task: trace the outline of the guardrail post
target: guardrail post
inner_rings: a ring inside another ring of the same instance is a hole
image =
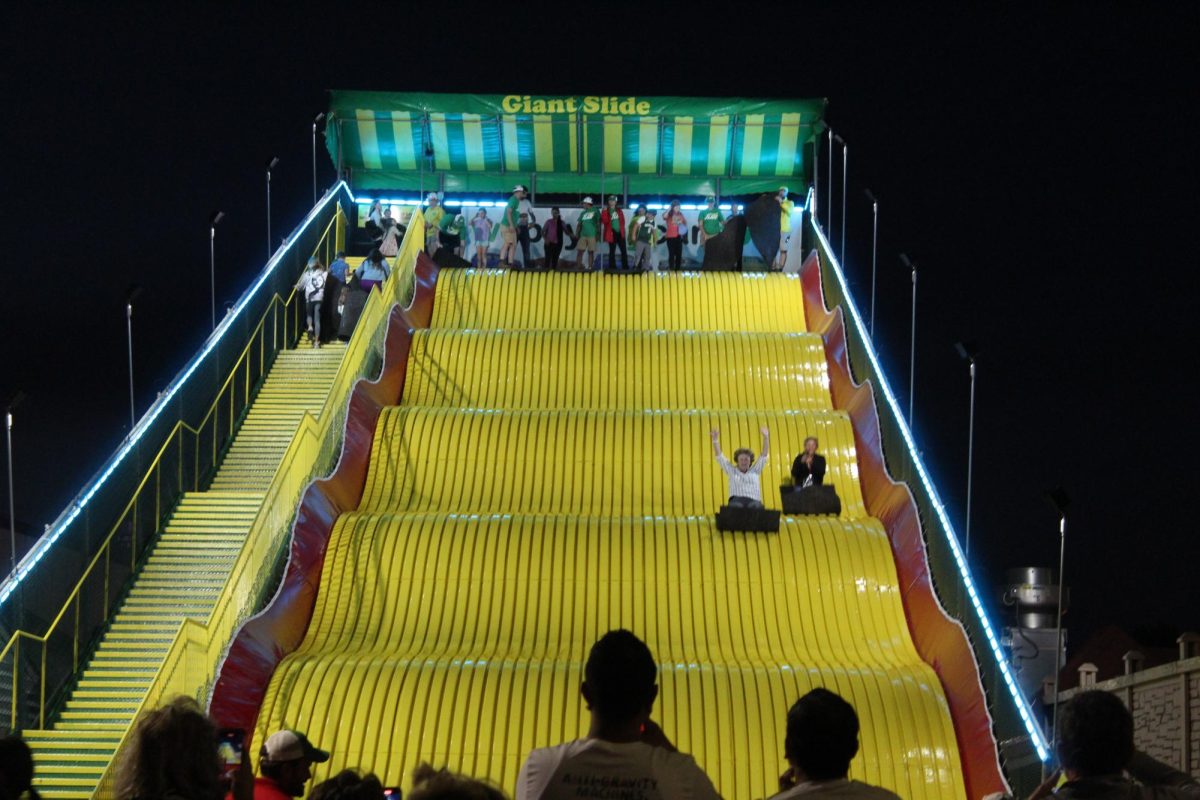
[[[39,729],[45,730],[45,700],[46,678],[47,648],[47,641],[42,639],[41,675],[39,695]]]
[[[18,632],[14,646],[13,657],[13,668],[12,672],[13,678],[11,719],[10,730],[16,730],[18,727],[18,705],[20,670],[20,645],[21,637]]]
[[[80,625],[80,593],[77,592],[75,599],[75,615],[73,641],[73,649],[72,674],[76,673],[78,669],[79,633]],[[107,617],[107,608],[105,608],[105,614]]]

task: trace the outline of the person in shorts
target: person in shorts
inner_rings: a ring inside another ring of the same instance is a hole
[[[476,250],[476,266],[485,269],[488,265],[488,251],[492,230],[492,224],[487,215],[486,209],[480,208],[471,222],[471,230]]]
[[[782,270],[785,265],[791,234],[791,217],[795,206],[794,201],[788,200],[788,187],[780,187],[776,197],[780,203],[781,217],[780,247],[775,263],[776,269]]]
[[[594,207],[592,197],[588,196],[583,199],[583,207],[578,219],[578,238],[576,248],[577,265],[581,269],[590,271],[594,267],[599,226],[600,211]]]
[[[445,213],[444,209],[441,205],[438,195],[434,192],[427,196],[427,207],[424,213],[425,222],[426,250],[431,257],[440,247],[440,233]]]
[[[518,184],[514,187],[513,192],[502,213],[500,228],[502,243],[499,260],[502,267],[512,267],[515,257],[517,242],[519,217],[521,212],[521,203],[525,196],[527,191],[523,185]]]

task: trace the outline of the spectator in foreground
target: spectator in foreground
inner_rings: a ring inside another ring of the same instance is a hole
[[[780,778],[781,792],[771,800],[783,800],[793,798],[845,798],[849,800],[899,800],[898,796],[887,790],[848,778],[850,764],[859,749],[859,720],[853,707],[838,695],[823,688],[816,688],[800,698],[788,712],[785,743],[785,754],[790,767]]]
[[[485,782],[451,772],[447,768],[436,769],[424,762],[413,771],[413,788],[406,800],[507,800],[505,794],[499,789]]]
[[[630,631],[609,631],[593,645],[586,663],[581,693],[592,716],[588,737],[556,746],[533,750],[522,767],[518,776],[516,800],[572,798],[581,796],[580,789],[637,782],[641,796],[650,800],[658,798],[718,798],[712,783],[691,756],[679,753],[649,716],[658,693],[656,664],[648,647]]]
[[[1057,771],[1030,796],[1030,800],[1053,796],[1070,800],[1195,800],[1200,797],[1200,784],[1190,776],[1135,749],[1134,744],[1132,715],[1119,698],[1108,692],[1093,690],[1078,695],[1059,710],[1057,752],[1066,782],[1055,791],[1060,775]]]
[[[281,730],[268,737],[260,752],[260,776],[254,782],[254,800],[286,800],[304,795],[305,786],[312,777],[311,766],[316,763],[323,763],[329,760],[330,754],[313,746],[304,734],[289,730]]]
[[[361,775],[356,771],[347,769],[315,786],[308,796],[308,800],[383,800],[384,792],[380,780],[373,774]]]
[[[792,476],[797,489],[815,485],[822,485],[826,471],[826,461],[825,457],[817,453],[818,441],[816,437],[810,436],[804,440],[804,449],[795,459],[792,466]]]
[[[130,742],[117,769],[114,793],[119,800],[220,800],[224,793],[221,784],[216,727],[190,697],[178,697],[166,705],[143,714],[135,725]]]
[[[578,237],[576,249],[577,266],[582,270],[589,271],[594,268],[596,253],[596,244],[599,232],[600,211],[594,207],[592,197],[588,196],[583,199],[583,206],[578,219]]]
[[[23,797],[27,797],[31,800],[39,800],[39,794],[32,787],[34,768],[32,753],[28,745],[18,736],[8,736],[0,740],[0,800],[19,800]]]
[[[756,460],[753,452],[746,448],[740,448],[734,451],[734,464],[730,463],[721,450],[718,430],[714,428],[711,432],[711,439],[715,457],[722,470],[727,474],[729,481],[729,492],[728,505],[749,508],[763,508],[761,486],[761,475],[769,454],[769,429],[765,426],[760,429],[762,436],[762,453]]]
[[[609,252],[608,269],[616,270],[615,260],[616,250],[619,245],[622,258],[621,271],[629,271],[624,212],[619,208],[617,196],[613,195],[608,198],[607,208],[601,213],[600,222],[604,240],[608,244]]]

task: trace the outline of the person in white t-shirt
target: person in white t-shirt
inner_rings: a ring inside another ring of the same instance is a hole
[[[850,763],[859,750],[859,720],[853,707],[836,693],[818,687],[800,698],[788,711],[785,744],[785,753],[790,767],[780,778],[781,791],[770,800],[790,800],[794,798],[836,798],[848,800],[899,800],[897,795],[888,790],[848,778]]]
[[[556,746],[536,749],[528,757],[519,773],[515,800],[554,800],[583,797],[638,797],[646,800],[702,798],[719,798],[713,784],[691,756],[679,753],[649,716],[658,693],[657,668],[649,648],[630,631],[618,630],[607,633],[591,647],[580,691],[592,716],[588,737]]]
[[[760,429],[762,434],[762,451],[759,458],[755,459],[753,452],[746,448],[740,448],[734,451],[734,464],[726,458],[721,449],[718,430],[714,428],[711,432],[711,437],[714,454],[719,465],[729,478],[729,494],[728,505],[751,508],[762,508],[761,475],[769,455],[769,429],[765,426]]]

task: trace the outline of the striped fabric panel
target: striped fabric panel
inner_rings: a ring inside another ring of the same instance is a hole
[[[358,134],[359,151],[362,157],[363,166],[368,169],[382,169],[380,148],[376,132],[375,116],[373,111],[359,108],[356,112],[356,123],[354,127]]]

